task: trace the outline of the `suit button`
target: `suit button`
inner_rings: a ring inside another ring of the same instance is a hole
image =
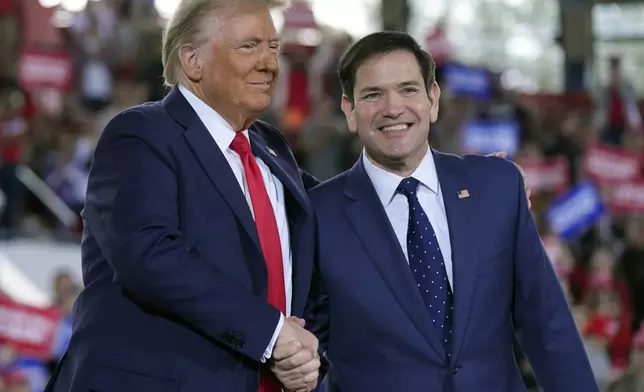
[[[461,368],[461,365],[460,364],[456,364],[454,368],[453,369],[452,374],[455,375],[456,375]]]

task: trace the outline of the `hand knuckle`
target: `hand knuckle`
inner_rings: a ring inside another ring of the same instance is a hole
[[[315,372],[310,373],[304,377],[307,383],[312,382],[317,380],[319,375],[318,371],[313,371]]]

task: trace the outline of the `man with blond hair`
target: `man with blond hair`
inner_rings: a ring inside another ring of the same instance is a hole
[[[306,189],[317,182],[300,171],[284,137],[276,129],[256,119],[268,108],[278,73],[279,41],[269,10],[286,2],[262,0],[182,0],[163,35],[164,78],[171,90],[165,100],[128,108],[109,122],[98,143],[89,177],[82,247],[84,289],[75,305],[73,334],[67,351],[61,360],[46,390],[53,392],[246,392],[311,391],[317,386],[319,362],[317,338],[303,328],[302,316],[311,278],[314,247],[314,218]]]

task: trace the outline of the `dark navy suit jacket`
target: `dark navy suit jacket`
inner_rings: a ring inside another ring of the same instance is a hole
[[[433,152],[447,214],[452,252],[454,287],[453,339],[449,358],[441,345],[381,202],[360,160],[351,170],[314,188],[310,193],[318,224],[319,250],[307,318],[331,364],[329,389],[345,392],[398,391],[470,392],[503,392],[526,391],[513,354],[514,333],[533,366],[541,387],[547,392],[598,391],[586,354],[555,272],[544,251],[527,204],[522,177],[513,163],[499,158],[474,156],[461,157]],[[468,190],[469,197],[458,198],[461,190]]]
[[[84,289],[75,306],[73,333],[68,350],[55,372],[48,390],[54,392],[257,392],[259,362],[273,334],[279,318],[279,311],[267,303],[267,273],[249,206],[227,161],[201,121],[176,87],[163,101],[133,107],[115,117],[105,129],[97,146],[91,169],[84,215],[85,226],[82,247]],[[249,129],[253,153],[265,162],[284,185],[293,252],[293,290],[292,313],[302,317],[311,279],[314,243],[314,219],[304,182],[315,183],[311,178],[302,176],[285,139],[277,130],[259,121]]]

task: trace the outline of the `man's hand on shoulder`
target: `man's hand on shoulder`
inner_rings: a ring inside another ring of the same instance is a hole
[[[522,176],[524,181],[524,185],[527,199],[528,208],[530,209],[531,207],[531,203],[530,199],[531,193],[525,173],[522,167],[514,162],[513,162],[515,165],[519,170]],[[507,154],[504,152],[497,152],[487,155],[488,156],[494,156],[499,157],[505,159],[507,158]]]
[[[318,340],[313,334],[304,329],[304,320],[294,317],[289,317],[285,321],[277,340],[271,358],[270,368],[288,392],[308,392],[312,391],[316,388],[319,374],[320,360],[318,350]]]

